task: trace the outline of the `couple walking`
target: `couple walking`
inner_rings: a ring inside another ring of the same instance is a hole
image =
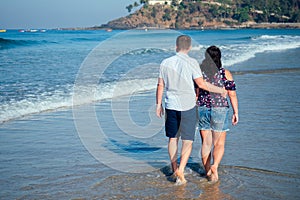
[[[161,118],[164,113],[162,105],[163,92],[165,88],[165,110],[166,114],[165,125],[166,136],[169,138],[168,147],[169,157],[170,157],[173,174],[176,178],[176,185],[184,184],[187,182],[184,176],[184,170],[190,156],[195,135],[195,131],[196,123],[199,128],[202,141],[201,156],[202,154],[202,162],[205,169],[208,180],[213,181],[218,181],[218,167],[224,153],[225,140],[229,125],[229,104],[226,98],[228,94],[233,109],[232,124],[235,125],[238,123],[238,103],[235,88],[235,83],[230,72],[222,67],[221,58],[221,52],[218,47],[212,46],[205,51],[205,58],[201,65],[193,58],[189,57],[188,53],[191,49],[191,38],[186,35],[180,35],[176,41],[176,55],[162,61],[158,80],[156,96],[156,115]],[[177,163],[178,143],[180,136],[182,141],[181,157],[179,167]]]

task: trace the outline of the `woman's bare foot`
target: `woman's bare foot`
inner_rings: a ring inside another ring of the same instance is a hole
[[[179,170],[176,170],[175,174],[177,177],[175,185],[182,185],[187,183],[187,181],[184,177],[184,173],[183,172],[179,172]]]
[[[211,167],[211,164],[210,163],[206,163],[204,166],[206,173],[206,175],[209,171]]]
[[[216,166],[212,165],[209,171],[207,172],[208,180],[213,182],[217,182],[218,180],[218,170]]]

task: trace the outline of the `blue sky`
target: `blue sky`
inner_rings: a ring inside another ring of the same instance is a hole
[[[89,27],[106,23],[109,21],[129,14],[126,8],[126,6],[135,2],[134,0],[0,0],[0,29],[18,29],[41,28],[53,28],[76,27]]]

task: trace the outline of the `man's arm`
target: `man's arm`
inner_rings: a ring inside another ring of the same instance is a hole
[[[158,78],[158,81],[156,93],[156,113],[157,117],[161,118],[164,113],[162,105],[162,100],[164,88],[164,83],[162,78]]]
[[[198,78],[194,79],[195,83],[197,84],[199,88],[206,90],[210,92],[216,93],[220,93],[223,97],[226,97],[227,96],[227,92],[224,87],[219,87],[212,85],[212,84],[205,81],[204,80],[201,76],[200,78]]]

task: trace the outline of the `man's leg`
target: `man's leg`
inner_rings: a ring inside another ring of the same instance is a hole
[[[226,132],[213,132],[213,142],[214,146],[213,155],[213,166],[212,164],[211,169],[208,173],[208,175],[212,175],[212,181],[217,181],[218,179],[218,168],[224,154],[225,148]]]
[[[212,140],[212,132],[209,130],[201,130],[200,133],[202,141],[201,154],[202,159],[202,163],[205,169],[206,173],[210,170],[211,164],[211,158]]]
[[[186,179],[184,177],[184,170],[185,168],[191,153],[192,149],[192,147],[193,141],[189,140],[182,140],[182,145],[181,158],[179,167],[176,173],[176,174],[180,180],[181,184],[182,184],[186,183]]]
[[[168,151],[170,159],[173,172],[174,173],[177,169],[178,168],[177,164],[178,144],[179,137],[178,132],[180,124],[180,111],[166,109],[166,118],[165,125],[166,135],[169,139],[168,146]]]
[[[176,171],[178,167],[177,162],[178,146],[178,138],[169,138],[168,149],[170,159],[173,172],[177,172]]]
[[[186,111],[182,111],[181,114],[180,128],[181,134],[182,143],[181,158],[179,167],[175,174],[179,177],[179,182],[176,184],[183,184],[187,182],[184,176],[184,171],[192,150],[192,147],[195,135],[195,131],[197,119],[197,112],[196,107]]]

